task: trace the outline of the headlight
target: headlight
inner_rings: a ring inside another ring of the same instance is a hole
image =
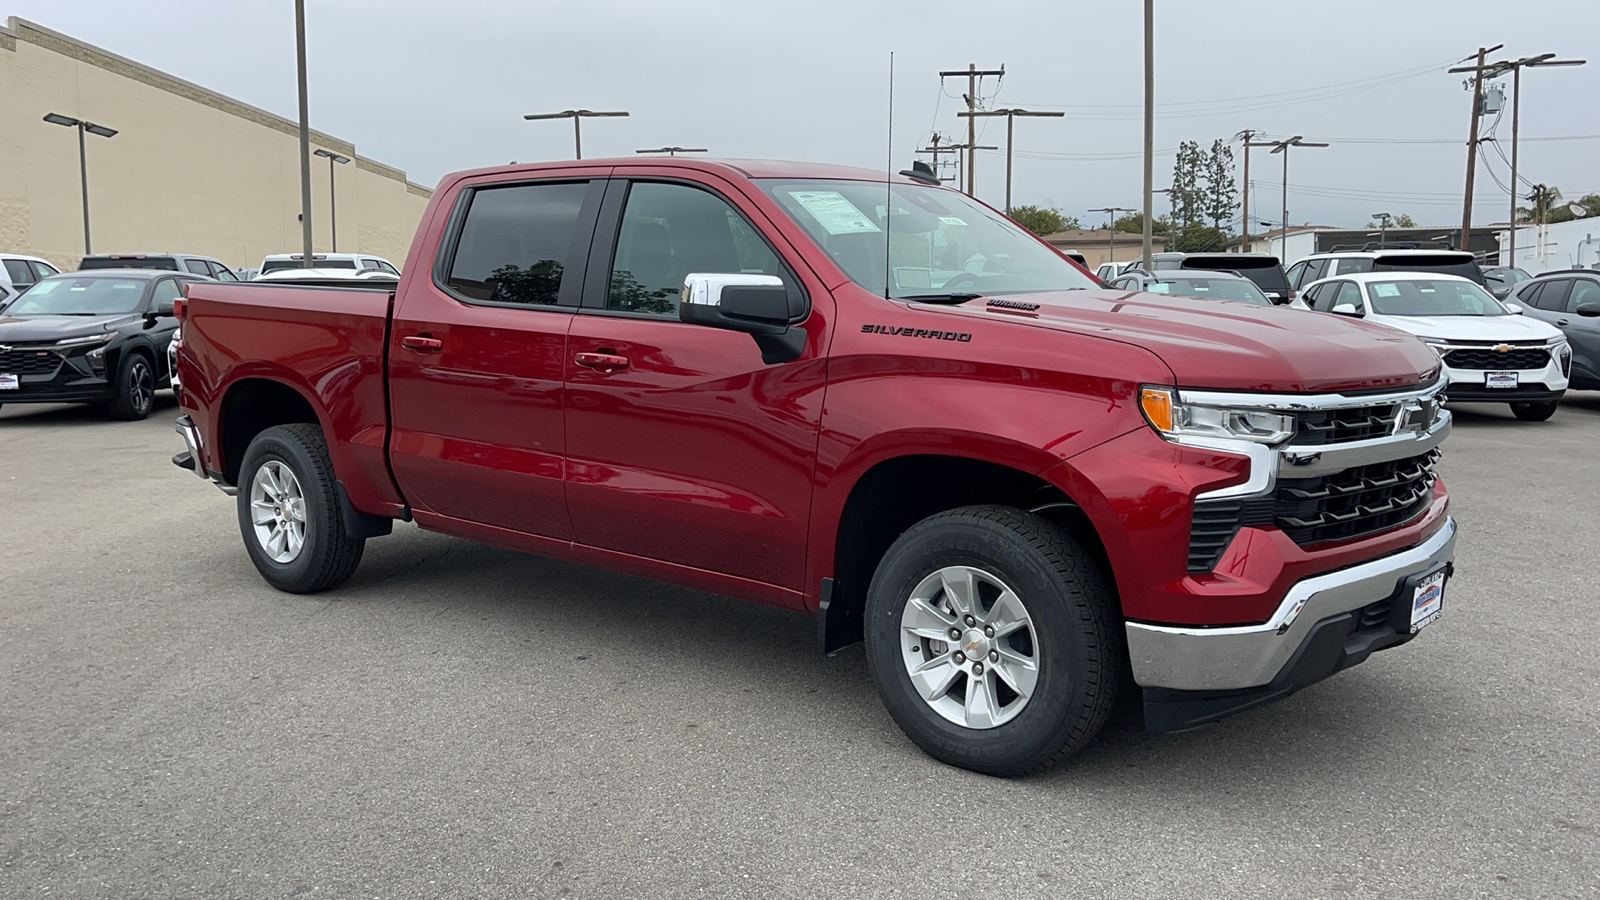
[[[103,334],[75,337],[57,341],[54,346],[59,349],[98,345],[108,343],[116,337],[116,333],[104,333]]]
[[[1242,440],[1266,444],[1275,444],[1293,436],[1296,421],[1290,416],[1267,410],[1202,405],[1184,402],[1178,390],[1164,387],[1143,387],[1141,391],[1141,408],[1148,422],[1166,438],[1175,439],[1183,436]]]

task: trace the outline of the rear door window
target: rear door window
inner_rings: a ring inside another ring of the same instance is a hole
[[[13,284],[20,289],[36,281],[31,268],[26,261],[20,260],[8,259],[4,261],[4,266]]]
[[[1544,283],[1538,294],[1534,305],[1538,308],[1558,312],[1565,311],[1567,307],[1567,301],[1572,284],[1572,279],[1553,279]]]
[[[472,193],[449,264],[444,286],[463,300],[529,307],[576,305],[581,279],[568,277],[568,266],[581,261],[591,236],[579,234],[578,224],[590,186],[586,181],[479,188]]]

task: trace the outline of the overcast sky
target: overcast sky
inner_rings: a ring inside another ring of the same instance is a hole
[[[585,156],[621,156],[666,144],[708,148],[717,156],[801,159],[880,167],[886,164],[889,53],[895,51],[893,154],[896,170],[935,132],[964,134],[961,79],[940,84],[939,69],[1005,67],[1003,81],[985,80],[986,105],[1063,109],[1066,119],[1017,119],[1014,203],[1051,203],[1094,224],[1088,207],[1139,206],[1141,180],[1142,4],[1138,0],[875,3],[868,0],[529,3],[506,0],[306,0],[312,126],[353,142],[363,155],[406,170],[412,180],[430,185],[453,169],[572,156],[569,122],[524,122],[521,114],[573,108],[630,110],[632,118],[588,120],[584,132]],[[1289,221],[1361,226],[1372,212],[1410,213],[1420,224],[1460,224],[1469,100],[1460,77],[1443,71],[1483,45],[1505,44],[1495,57],[1555,54],[1593,58],[1588,66],[1525,72],[1520,175],[1557,186],[1570,198],[1600,190],[1600,140],[1534,140],[1600,134],[1600,14],[1593,0],[1449,0],[1279,0],[1238,4],[1156,0],[1156,188],[1169,184],[1173,149],[1183,140],[1211,141],[1246,128],[1331,141],[1331,148],[1294,151],[1290,163]],[[11,13],[293,119],[296,114],[293,12],[291,0],[218,3],[214,0],[9,0]],[[1257,150],[1252,161],[1252,217],[1280,218],[1281,157]],[[1476,222],[1505,221],[1509,195],[1479,166]],[[978,157],[978,196],[996,205],[1003,203],[1004,155],[995,151]],[[1004,119],[988,121],[981,142],[1005,147]],[[1509,183],[1507,166],[1488,148],[1493,176]],[[1510,111],[1496,132],[1509,156]]]

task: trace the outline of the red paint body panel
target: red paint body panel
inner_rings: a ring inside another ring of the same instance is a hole
[[[207,470],[221,471],[230,448],[224,446],[219,419],[228,391],[247,379],[262,379],[289,385],[309,401],[329,439],[330,454],[354,506],[381,515],[399,516],[404,502],[388,475],[385,441],[388,425],[385,398],[384,350],[391,295],[383,291],[197,282],[191,288],[178,360],[184,408],[201,432]]]
[[[1271,307],[1102,290],[1009,296],[1040,305],[1036,311],[887,300],[859,288],[751,178],[883,179],[882,172],[794,163],[677,159],[592,161],[489,169],[446,177],[435,194],[410,252],[389,327],[383,294],[199,284],[192,289],[180,362],[185,406],[206,437],[209,469],[218,465],[218,406],[230,385],[245,377],[271,378],[299,390],[317,410],[354,504],[364,511],[397,516],[408,504],[424,528],[785,606],[816,610],[821,581],[835,574],[840,521],[853,488],[877,465],[907,455],[947,455],[991,462],[1038,476],[1078,501],[1103,539],[1127,617],[1157,624],[1225,625],[1264,621],[1295,581],[1417,544],[1442,527],[1448,502],[1440,482],[1430,511],[1406,526],[1350,543],[1305,550],[1274,529],[1243,529],[1210,575],[1189,575],[1186,564],[1193,496],[1247,479],[1245,457],[1170,444],[1149,429],[1135,403],[1140,384],[1295,393],[1401,388],[1434,378],[1438,358],[1417,340],[1351,320]],[[608,177],[675,178],[704,185],[728,198],[771,242],[802,282],[811,302],[804,355],[794,362],[767,366],[750,336],[657,319],[574,310],[506,309],[464,304],[433,285],[432,269],[461,190],[500,181]],[[627,358],[626,367],[578,364],[579,353]],[[439,348],[402,346],[407,336],[440,341]],[[385,358],[393,411],[385,415]]]

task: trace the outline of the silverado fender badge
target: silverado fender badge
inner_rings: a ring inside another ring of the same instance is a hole
[[[971,342],[972,334],[947,331],[920,329],[916,329],[908,327],[888,326],[872,324],[862,324],[861,333],[871,333],[902,336],[906,337],[965,342]]]

